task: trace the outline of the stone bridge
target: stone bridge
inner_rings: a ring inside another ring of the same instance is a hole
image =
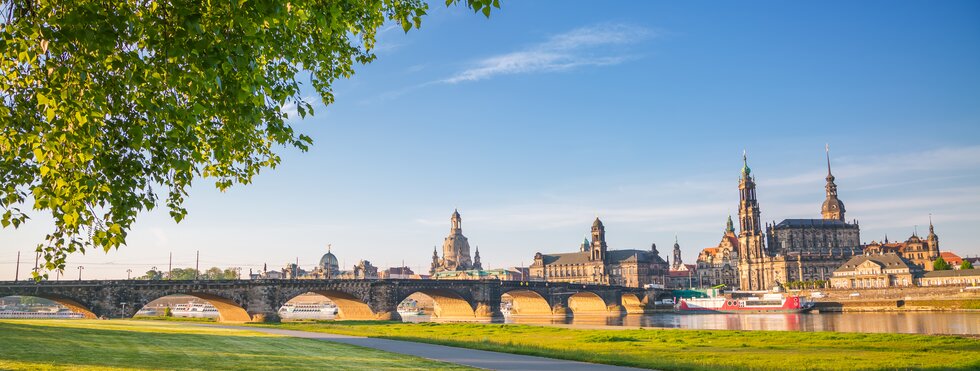
[[[229,280],[217,281],[121,280],[87,281],[0,282],[0,296],[32,296],[52,300],[88,317],[128,318],[134,316],[138,310],[153,300],[170,295],[189,295],[208,301],[218,309],[221,322],[279,321],[278,309],[288,301],[300,295],[312,292],[328,298],[338,306],[337,319],[356,320],[401,320],[396,307],[411,294],[421,293],[431,297],[435,304],[433,316],[443,320],[486,319],[501,317],[500,306],[504,294],[512,298],[511,315],[545,316],[590,315],[618,315],[624,313],[642,313],[649,302],[670,296],[670,292],[613,286],[562,283],[486,280],[325,280]]]

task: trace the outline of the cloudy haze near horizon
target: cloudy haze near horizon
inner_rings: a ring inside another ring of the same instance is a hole
[[[980,2],[955,2],[709,3],[603,3],[595,8],[509,1],[488,20],[461,8],[444,9],[437,1],[420,31],[384,30],[378,44],[378,60],[336,86],[336,104],[316,107],[316,117],[294,122],[296,130],[314,137],[314,146],[307,154],[285,149],[281,166],[258,175],[253,184],[218,193],[211,181],[198,179],[186,204],[190,214],[179,225],[170,219],[164,206],[140,217],[122,250],[71,255],[65,276],[76,278],[81,264],[86,278],[125,277],[128,268],[138,275],[155,266],[165,270],[172,251],[175,267],[194,267],[195,251],[201,251],[201,267],[279,268],[298,259],[302,267],[313,267],[330,244],[347,269],[362,258],[382,267],[405,264],[425,274],[435,245],[441,248],[454,207],[459,209],[471,247],[479,246],[485,268],[529,264],[535,252],[574,252],[597,215],[605,224],[610,249],[648,249],[653,242],[666,257],[677,235],[685,263],[693,263],[700,249],[718,244],[727,218],[738,211],[737,179],[745,150],[756,181],[764,221],[819,217],[824,194],[827,143],[847,219],[860,221],[862,241],[907,239],[916,228],[925,235],[931,213],[942,250],[971,256],[980,255],[980,89]],[[33,268],[33,248],[50,228],[46,215],[36,214],[19,230],[0,229],[0,280],[13,279],[17,251],[21,251],[21,279]]]

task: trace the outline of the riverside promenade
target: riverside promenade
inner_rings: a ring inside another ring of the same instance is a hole
[[[279,335],[341,343],[447,362],[484,369],[516,371],[522,370],[561,371],[613,371],[642,370],[637,368],[615,366],[512,354],[405,341],[363,337],[304,331],[289,330],[259,327],[203,324],[190,324],[194,326],[202,326],[251,331]]]

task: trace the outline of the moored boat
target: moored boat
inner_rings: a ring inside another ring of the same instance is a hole
[[[688,313],[800,313],[808,311],[813,308],[813,304],[804,297],[793,295],[786,295],[775,293],[735,293],[726,295],[703,298],[681,298],[675,307],[679,312]]]

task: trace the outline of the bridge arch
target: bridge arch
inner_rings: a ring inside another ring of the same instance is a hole
[[[622,305],[627,314],[641,314],[645,312],[645,308],[643,303],[641,299],[636,294],[628,293],[623,293],[621,299]]]
[[[228,298],[212,294],[197,292],[181,292],[164,292],[154,298],[143,303],[142,307],[145,308],[155,301],[168,297],[178,295],[184,295],[194,297],[198,299],[203,300],[214,306],[218,313],[218,322],[232,322],[241,323],[253,321],[253,319],[243,307],[236,301]]]
[[[72,312],[81,314],[85,319],[95,319],[99,317],[86,306],[82,304],[78,301],[64,296],[56,295],[11,295],[9,296],[0,297],[0,299],[10,298],[16,296],[21,298],[30,297],[38,298],[52,301],[67,308]]]
[[[476,313],[473,305],[461,295],[453,290],[445,289],[423,289],[410,292],[407,295],[403,295],[399,303],[404,301],[414,294],[422,294],[432,299],[434,303],[432,317],[440,319],[471,319],[476,317]]]
[[[377,319],[375,314],[368,305],[355,296],[345,292],[334,290],[313,290],[312,293],[326,297],[336,305],[338,309],[336,320],[370,320]],[[300,296],[296,295],[294,298]]]
[[[536,291],[524,289],[516,289],[504,292],[503,297],[509,296],[511,304],[510,315],[548,316],[553,315],[553,309],[549,302],[540,294]]]
[[[568,308],[572,311],[573,315],[603,315],[608,314],[609,310],[605,301],[602,297],[592,292],[587,291],[583,291],[571,295],[568,299]]]

